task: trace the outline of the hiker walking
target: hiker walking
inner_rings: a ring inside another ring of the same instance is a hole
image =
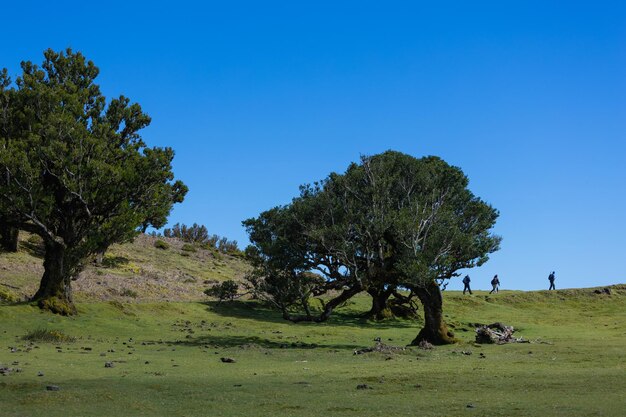
[[[463,294],[465,294],[467,290],[471,296],[472,292],[469,285],[471,281],[469,275],[466,275],[463,280],[464,287]]]
[[[549,291],[550,290],[555,290],[555,284],[554,286],[555,277],[555,273],[554,271],[550,273],[548,279],[550,283]]]
[[[497,273],[491,281],[492,289],[489,294],[491,294],[494,292],[498,293],[499,289],[498,288],[500,284],[500,283]]]

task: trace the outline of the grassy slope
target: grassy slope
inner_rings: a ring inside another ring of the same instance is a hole
[[[277,314],[250,302],[217,305],[212,303],[144,303],[126,304],[115,302],[81,303],[78,318],[54,317],[27,305],[0,306],[0,365],[22,368],[22,372],[0,377],[0,400],[3,415],[160,415],[183,416],[208,415],[277,415],[300,416],[323,415],[487,415],[492,416],[563,415],[621,415],[626,407],[626,364],[624,354],[626,338],[626,287],[614,288],[611,295],[596,295],[590,290],[522,293],[505,291],[494,297],[479,292],[472,297],[446,291],[446,311],[463,343],[427,351],[412,348],[402,353],[353,355],[353,349],[372,346],[374,337],[381,337],[386,343],[400,346],[411,340],[420,325],[412,321],[362,322],[357,313],[367,309],[368,299],[361,296],[337,312],[328,324],[294,324],[282,321]],[[472,342],[471,323],[498,320],[518,327],[520,335],[536,343],[477,347]],[[74,343],[30,345],[18,338],[36,327],[55,329],[80,338]],[[46,392],[46,384],[58,384],[62,391]],[[233,357],[237,363],[223,364],[218,358]],[[115,368],[104,368],[104,361],[115,361]],[[372,389],[356,390],[358,384],[368,384]],[[10,346],[19,350],[11,354]]]
[[[116,299],[122,301],[180,301],[199,300],[205,298],[202,291],[209,286],[204,281],[221,281],[227,279],[241,280],[248,266],[239,258],[198,248],[195,252],[182,251],[183,242],[173,239],[161,238],[169,243],[170,247],[166,250],[156,249],[153,244],[157,239],[147,235],[139,235],[132,244],[113,245],[106,254],[102,268],[89,264],[73,284],[75,294],[77,301],[91,301]],[[18,253],[0,253],[0,291],[8,291],[19,299],[23,299],[35,293],[43,272],[41,250],[39,246],[30,242],[30,234],[20,233],[20,249]]]
[[[413,338],[422,323],[411,321],[363,322],[358,314],[368,309],[368,297],[358,297],[337,312],[327,324],[290,324],[276,314],[252,302],[216,304],[203,302],[204,280],[240,279],[247,267],[240,260],[200,251],[182,257],[181,243],[173,241],[167,251],[155,250],[152,238],[143,236],[134,243],[112,247],[105,268],[89,267],[75,283],[80,316],[65,318],[46,314],[27,304],[0,305],[0,367],[21,368],[22,372],[0,376],[0,416],[160,415],[177,416],[283,415],[292,416],[447,415],[523,416],[532,415],[622,415],[626,405],[626,286],[614,287],[611,295],[593,293],[591,289],[529,292],[503,292],[492,297],[478,290],[473,297],[445,291],[445,312],[462,343],[426,351],[411,348],[403,352],[353,355],[354,349],[373,346],[376,336],[391,345],[403,346]],[[41,260],[24,235],[19,254],[0,254],[0,289],[22,297],[33,293],[41,273]],[[472,323],[500,321],[518,327],[520,335],[534,343],[497,346],[474,346]],[[72,343],[28,343],[19,339],[29,331],[41,328],[59,330],[79,339]],[[138,292],[137,299],[120,295],[126,289]],[[47,392],[45,385],[60,385],[60,392]],[[237,363],[223,364],[219,357],[233,357]],[[372,389],[356,390],[357,384],[367,384]],[[104,368],[105,361],[114,361],[114,368]]]

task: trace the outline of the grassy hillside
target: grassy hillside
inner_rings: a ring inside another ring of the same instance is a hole
[[[0,377],[0,401],[3,416],[129,415],[211,416],[313,416],[441,415],[512,416],[545,415],[556,416],[620,416],[626,408],[626,358],[626,286],[616,286],[607,294],[595,294],[592,289],[548,292],[504,292],[493,297],[477,291],[473,297],[446,291],[445,304],[448,319],[462,340],[461,344],[426,350],[402,347],[416,335],[420,322],[397,320],[377,323],[364,321],[358,315],[368,307],[368,297],[358,297],[339,310],[327,324],[296,324],[283,321],[278,314],[250,301],[217,304],[212,302],[151,303],[93,302],[79,304],[80,316],[73,318],[52,316],[26,304],[0,306],[0,366],[14,370]],[[497,345],[474,345],[473,324],[500,321],[520,329],[517,334],[532,343]],[[76,341],[30,342],[21,338],[36,328],[51,330],[73,337]],[[375,337],[399,349],[355,355],[353,350],[373,346]],[[60,391],[46,391],[47,385],[57,385]],[[220,358],[233,358],[235,363],[223,363]]]
[[[247,266],[239,259],[204,251],[182,255],[182,243],[171,240],[169,250],[155,249],[153,238],[142,236],[133,244],[116,246],[111,250],[103,267],[90,266],[76,282],[79,316],[71,317],[54,316],[26,303],[0,303],[0,416],[150,416],[157,415],[172,416],[415,416],[623,416],[626,405],[626,285],[613,286],[608,293],[597,289],[585,289],[529,292],[503,291],[493,296],[477,290],[473,296],[447,291],[443,294],[446,319],[462,342],[429,350],[405,347],[415,336],[422,324],[420,320],[364,321],[360,315],[369,308],[369,297],[358,296],[336,311],[328,323],[286,323],[279,314],[254,301],[208,302],[201,292],[205,281],[241,277]],[[1,289],[23,297],[33,292],[42,270],[36,247],[25,236],[18,254],[0,254]],[[475,325],[497,321],[514,326],[528,343],[480,345],[474,343]],[[386,345],[381,351],[354,355],[355,350],[374,346],[378,337]],[[126,288],[138,292],[137,297],[121,295]]]
[[[113,245],[106,254],[101,267],[90,263],[73,284],[76,300],[81,301],[112,300],[127,301],[157,301],[162,300],[175,301],[198,300],[205,298],[202,292],[210,283],[230,279],[241,280],[248,266],[238,257],[196,247],[195,251],[183,250],[184,243],[176,239],[158,238],[147,235],[140,235],[132,243]],[[20,299],[33,295],[37,288],[43,272],[41,245],[37,237],[21,233],[18,253],[0,253],[0,290]],[[158,240],[167,241],[169,249],[157,249],[154,244]]]

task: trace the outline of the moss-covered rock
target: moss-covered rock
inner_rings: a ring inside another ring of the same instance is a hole
[[[38,305],[41,309],[49,311],[55,314],[59,314],[65,316],[71,316],[77,314],[77,310],[74,304],[70,301],[56,296],[51,297],[43,298],[38,301]]]

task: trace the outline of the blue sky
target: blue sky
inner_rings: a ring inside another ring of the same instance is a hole
[[[626,51],[626,7],[620,2],[436,2],[287,2],[39,2],[3,4],[3,45],[0,49],[0,66],[17,75],[20,60],[42,61],[42,50],[71,47],[81,51],[102,70],[98,81],[107,97],[123,94],[140,103],[154,121],[143,135],[148,144],[175,148],[175,174],[191,187],[186,201],[175,208],[169,222],[204,223],[213,232],[247,244],[241,221],[273,206],[287,203],[298,193],[298,185],[324,178],[332,171],[342,171],[360,156],[392,149],[418,156],[437,155],[463,169],[470,179],[470,189],[502,212],[495,231],[503,237],[502,247],[484,267],[470,271],[475,288],[487,288],[492,275],[499,274],[503,288],[528,289],[548,288],[547,274],[555,269],[557,288],[592,286],[626,282],[623,264],[626,248]],[[458,279],[448,288],[463,288]]]

